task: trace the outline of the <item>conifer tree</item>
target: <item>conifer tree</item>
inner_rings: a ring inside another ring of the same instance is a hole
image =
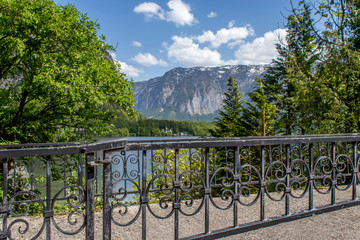
[[[242,127],[241,128],[245,130],[245,134],[248,136],[264,136],[275,135],[276,128],[275,126],[277,118],[278,108],[274,105],[269,102],[266,94],[264,91],[264,85],[261,79],[257,78],[255,81],[255,85],[253,91],[248,94],[251,100],[243,110],[243,114],[240,123]]]
[[[240,121],[243,109],[243,105],[245,102],[237,84],[234,77],[229,77],[227,85],[228,89],[224,94],[225,97],[223,101],[223,105],[222,109],[218,110],[219,117],[215,118],[216,129],[212,131],[211,130],[211,134],[216,137],[236,137],[245,135],[244,131],[245,130],[241,128]]]
[[[288,17],[287,30],[287,34],[285,38],[281,43],[276,45],[279,56],[273,61],[264,77],[264,90],[271,102],[279,108],[279,115],[277,125],[278,132],[286,135],[304,133],[309,129],[312,123],[311,111],[307,111],[310,106],[318,106],[312,102],[320,102],[317,94],[315,94],[305,87],[309,84],[313,86],[316,81],[316,64],[319,59],[319,46],[316,41],[312,27],[312,18],[311,20],[309,5],[304,4],[300,13],[293,9],[293,13]]]

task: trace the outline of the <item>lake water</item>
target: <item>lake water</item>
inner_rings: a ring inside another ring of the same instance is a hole
[[[138,178],[142,173],[142,151],[127,151],[123,156],[120,151],[112,154],[112,169],[114,188],[115,192],[119,192],[117,190],[121,188],[128,190],[126,191],[137,190],[133,182],[138,182],[139,178]],[[176,136],[174,137],[112,137],[108,137],[98,138],[98,141],[124,140],[133,141],[143,141],[150,142],[154,140],[174,140],[191,139],[195,139],[199,137],[193,136]],[[154,166],[151,162],[151,154],[149,151],[147,158],[147,176],[149,177],[156,172]],[[102,167],[98,167],[95,171],[98,179],[96,189],[101,189],[102,181]],[[129,194],[123,201],[133,201],[137,196],[136,194]],[[130,179],[133,181],[119,181],[119,179]]]

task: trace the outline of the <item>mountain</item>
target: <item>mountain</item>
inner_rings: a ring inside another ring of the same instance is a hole
[[[255,79],[262,76],[266,69],[266,65],[237,65],[233,66],[211,67],[175,68],[165,73],[162,77],[158,77],[142,82],[135,82],[135,99],[136,101],[135,108],[143,115],[150,118],[159,119],[191,120],[196,121],[212,121],[216,115],[216,111],[222,106],[223,94],[227,89],[226,84],[230,76],[235,77],[241,91],[244,95],[252,90],[253,84]]]

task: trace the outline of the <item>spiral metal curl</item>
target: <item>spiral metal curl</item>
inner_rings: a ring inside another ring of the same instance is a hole
[[[190,195],[188,194],[184,194],[186,195],[182,195],[180,198],[179,202],[180,202],[184,201],[186,206],[188,207],[192,207],[194,202],[195,202],[194,198]],[[197,213],[192,214],[188,214],[184,212],[183,211],[180,207],[180,212],[184,214],[184,215],[191,216],[196,214]]]
[[[330,192],[332,183],[331,172],[332,174],[332,164],[331,159],[327,156],[320,156],[316,161],[314,165],[314,175],[315,177],[314,182],[314,186],[315,190],[321,194],[326,194]]]
[[[155,169],[153,169],[153,174],[156,175],[160,174],[164,172],[165,172],[165,168],[166,162],[165,155],[159,152],[155,152],[151,159],[152,163],[155,165]]]
[[[292,155],[292,158],[298,159],[296,158],[301,158],[302,152],[301,143],[300,146],[296,144],[297,145],[291,145],[291,147],[290,151]]]
[[[14,202],[16,202],[16,198],[22,195],[26,195],[27,197],[31,196],[37,198],[42,207],[43,211],[45,210],[45,206],[40,196],[33,192],[29,191],[21,191],[16,193],[9,199],[9,204],[17,206],[17,209],[22,212],[21,213],[17,213],[13,211],[13,208],[10,209],[10,215],[16,217],[23,217],[28,214],[29,210],[29,206],[27,202],[23,202],[19,204]],[[17,219],[13,221],[8,225],[8,231],[11,232],[11,228],[15,225],[21,224],[18,228],[18,233],[22,235],[24,235],[28,232],[29,228],[29,223],[24,219]],[[30,239],[36,239],[40,236],[43,231],[45,227],[45,220],[43,217],[43,221],[39,231]],[[14,239],[12,238],[10,237],[10,239]]]
[[[113,154],[111,161],[113,165],[118,165],[122,162],[124,162],[124,157],[118,154],[114,155]]]
[[[244,158],[246,159],[250,159],[251,155],[251,152],[247,147],[245,148],[246,147],[242,148],[239,154],[240,155],[240,159]]]
[[[22,217],[29,213],[29,206],[27,202],[20,202],[20,204],[16,203],[16,198],[22,195],[26,195],[28,199],[31,195],[41,201],[38,202],[41,203],[42,208],[45,210],[45,206],[40,196],[37,194],[33,192],[29,191],[21,191],[16,193],[9,199],[9,203],[12,205],[13,205],[17,206],[17,210],[21,212],[19,213],[14,212],[12,208],[11,207],[10,213],[12,216],[17,217]]]
[[[238,190],[239,197],[238,200],[241,205],[247,206],[251,206],[255,204],[258,200],[260,196],[260,191],[259,191],[261,184],[261,175],[257,168],[249,164],[245,164],[240,167],[239,171],[240,177],[240,186]],[[252,194],[252,189],[257,187],[258,191],[254,191],[256,192],[256,194]]]
[[[205,196],[204,192],[205,186],[205,182],[203,178],[202,178],[200,174],[194,171],[184,171],[179,177],[180,180],[186,178],[186,176],[191,176],[191,180],[186,179],[182,186],[180,186],[180,190],[181,190],[186,193],[189,192],[194,189],[194,180],[199,178],[200,182],[200,186],[199,188],[203,191],[202,195]],[[189,208],[193,206],[194,200],[193,196],[189,194],[185,194],[180,197],[179,203],[180,203],[185,200],[185,206]],[[187,213],[183,211],[184,210],[180,208],[180,212],[185,215],[188,216],[192,216],[198,213],[201,209],[204,203],[204,196],[199,206],[191,213]]]
[[[165,158],[163,154],[158,152],[156,152],[152,157],[152,161],[156,163],[160,163],[159,164],[163,163],[163,162]]]
[[[286,179],[286,166],[283,162],[279,161],[275,161],[270,163],[265,172],[265,179],[271,178],[272,175],[275,176],[275,180],[274,178],[273,181],[275,185],[274,187],[275,193],[282,194],[278,197],[280,198],[275,198],[269,189],[269,185],[270,181],[266,181],[267,183],[265,187],[265,192],[266,194],[271,200],[276,201],[280,201],[285,197],[286,191],[285,193],[286,185],[285,183]]]
[[[115,225],[122,226],[122,227],[131,225],[132,224],[137,220],[140,214],[140,206],[135,216],[127,222],[123,223],[115,219],[114,216],[117,209],[117,214],[122,218],[126,218],[129,211],[129,206],[122,202],[117,202],[119,203],[114,204],[111,209],[111,218]]]
[[[118,170],[114,171],[111,173],[111,175],[113,180],[115,180],[122,177],[122,173],[121,175],[120,171],[116,171]]]
[[[235,150],[233,149],[228,149],[226,152],[227,160],[229,161],[230,160],[234,160],[235,158]]]
[[[291,162],[290,167],[291,170],[290,175],[290,186],[291,192],[290,190],[290,195],[295,198],[300,198],[304,197],[307,192],[309,188],[310,178],[310,170],[308,165],[304,160],[298,159],[296,159]],[[301,187],[305,185],[301,194],[296,195],[295,192],[299,193],[299,191],[303,188]]]
[[[138,204],[138,209],[134,217],[133,218],[123,222],[117,220],[115,217],[116,212],[121,219],[126,219],[127,215],[129,212],[129,206],[127,206],[124,202],[128,195],[128,190],[125,188],[121,187],[117,187],[118,183],[129,181],[134,186],[135,190],[139,195],[140,200],[142,198],[140,187],[138,183],[131,179],[126,178],[122,178],[117,181],[116,181],[111,184],[112,194],[112,202],[116,202],[115,203],[111,208],[111,218],[114,223],[115,224],[119,226],[128,226],[135,222],[138,218],[139,217],[141,208],[140,208]]]
[[[125,161],[124,156],[120,155],[121,154],[116,154],[111,157],[111,162],[114,167],[112,167],[117,169],[114,171],[112,171],[111,176],[114,181],[115,181],[120,178],[124,177],[123,175],[127,173],[124,173],[125,167]],[[115,167],[118,166],[120,167]]]
[[[349,156],[344,154],[340,154],[336,157],[335,162],[337,163],[335,168],[336,172],[336,181],[337,183],[335,187],[340,191],[344,191],[348,189],[352,186],[353,181],[353,172],[355,167],[354,166],[353,162]],[[351,174],[350,181],[346,185],[347,176],[345,175],[350,174]],[[345,158],[345,162],[340,160]],[[348,170],[348,173],[345,173],[346,170]],[[343,186],[345,187],[340,187]]]
[[[328,156],[329,154],[329,146],[325,144],[319,144],[319,152],[320,156]]]
[[[283,162],[279,161],[273,162],[267,168],[265,173],[266,179],[273,175],[275,179],[268,180],[266,181],[268,184],[266,184],[265,191],[268,197],[274,201],[281,201],[288,194],[295,198],[301,198],[305,195],[308,190],[309,185],[310,171],[305,161],[300,159],[296,159],[291,162],[288,171],[286,166]],[[269,184],[271,182],[275,183],[274,188],[275,193],[282,194],[275,198],[269,189]],[[297,192],[304,186],[304,180],[305,182],[305,187],[301,194],[294,194]],[[290,183],[288,187],[286,183],[286,179],[289,179]],[[289,189],[289,192],[286,190]]]
[[[21,235],[23,235],[27,233],[29,229],[29,224],[26,220],[22,219],[17,219],[10,223],[8,227],[8,232],[14,226],[12,225],[19,224],[20,226],[18,228],[18,233]],[[40,235],[44,229],[45,226],[44,221],[40,230],[32,239],[37,239]],[[10,239],[12,240],[16,239],[10,236]],[[24,226],[24,229],[21,228]],[[21,225],[22,223],[23,225],[23,226]]]
[[[282,154],[281,153],[281,146],[279,146],[271,148],[270,154],[273,159],[274,157],[276,161],[280,161],[281,159]],[[267,149],[266,147],[265,149]]]
[[[73,208],[82,208],[85,204],[85,192],[81,185],[72,184],[64,187],[59,191],[57,192],[52,201],[51,205],[51,209],[54,209],[55,204],[58,199],[58,198],[62,192],[67,190],[68,188],[70,191],[74,188],[78,189],[78,194],[74,194],[73,192],[67,196],[66,195],[66,200],[69,206]],[[78,224],[82,223],[78,228],[72,231],[68,231],[60,227],[56,222],[55,218],[52,216],[51,218],[53,223],[57,230],[64,234],[69,235],[73,235],[77,234],[82,231],[85,227],[86,219],[84,212],[80,210],[72,210],[67,217],[68,224],[74,226]],[[82,221],[78,221],[78,218],[82,219]],[[80,217],[76,216],[80,215]]]
[[[169,196],[175,193],[174,189],[175,190],[174,184],[175,182],[174,178],[170,175],[166,173],[161,173],[152,178],[147,187],[146,191],[146,195],[148,196],[152,186],[153,186],[157,185],[155,184],[157,180],[162,178],[166,179],[166,182],[161,183],[160,186],[160,193],[165,195],[167,195],[160,198],[159,204],[158,204],[160,208],[164,210],[169,208],[169,203],[174,204],[175,202],[174,198]],[[147,206],[148,208],[150,213],[154,216],[160,219],[165,219],[170,217],[174,212],[174,207],[173,209],[172,207],[170,212],[164,216],[162,216],[158,214],[154,211],[152,205],[148,204],[147,202]]]
[[[126,158],[126,163],[127,169],[131,169],[132,168],[128,166],[131,165],[136,165],[136,169],[132,170],[131,171],[126,173],[126,177],[131,179],[134,180],[138,177],[140,171],[138,163],[139,163],[139,157],[133,153]]]
[[[234,186],[235,183],[234,178],[235,174],[234,173],[230,168],[226,167],[221,167],[216,170],[212,175],[210,179],[210,183],[215,182],[217,173],[221,171],[225,171],[226,173],[230,175],[231,176],[222,177],[221,186],[227,188]],[[223,210],[229,209],[233,204],[235,195],[233,191],[229,189],[225,189],[221,191],[220,199],[224,202],[222,203],[227,202],[227,206],[226,204],[225,207],[222,207],[215,202],[214,198],[211,193],[210,195],[210,199],[213,205],[217,208]]]
[[[193,161],[202,161],[200,160],[204,159],[204,154],[201,153],[197,151],[196,151],[192,153],[191,152],[190,159],[191,163]]]

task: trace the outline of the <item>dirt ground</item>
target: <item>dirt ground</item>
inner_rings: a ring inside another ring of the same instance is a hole
[[[317,239],[360,239],[360,206],[356,206],[340,210],[310,217],[257,230],[244,233],[222,239],[230,240],[241,239],[294,239],[298,240]],[[146,214],[146,227],[147,239],[174,239],[174,214],[170,217],[166,219],[159,219],[155,217],[147,209]],[[180,214],[179,223],[179,232],[180,238],[202,233],[205,229],[204,224],[204,219],[205,213],[203,205],[200,211],[193,216],[189,217]],[[112,223],[112,239],[120,240],[135,239],[141,239],[141,233],[142,225],[140,213],[137,220],[133,223],[126,227],[121,227]],[[225,210],[217,209],[210,203],[210,231],[232,226],[233,222],[233,209]],[[14,239],[32,239],[40,229],[43,223],[43,217],[26,217],[29,224],[29,229],[25,235],[18,234],[18,228],[22,225],[21,230],[26,229],[24,224],[15,224],[12,228]],[[259,220],[259,201],[251,207],[240,206],[238,210],[238,218],[239,224],[246,223]],[[265,202],[265,209],[266,219],[284,214],[285,208],[285,201],[276,202],[272,201],[267,198]],[[127,213],[124,218],[119,212],[120,209],[114,209],[113,214],[114,220],[122,224],[125,224],[135,217],[139,210],[139,206],[132,206],[127,209]],[[74,236],[70,236],[63,234],[55,228],[54,223],[51,223],[51,239],[59,239],[63,240],[68,239],[74,240],[79,239],[85,239],[84,230]],[[61,228],[70,231],[83,223],[82,217],[78,216],[77,223],[73,227],[68,221],[67,216],[55,216],[54,221]],[[306,196],[298,200],[291,198],[290,205],[291,212],[301,211],[307,209],[309,198]],[[95,239],[102,239],[102,213],[98,211],[95,215]],[[314,195],[314,207],[330,204],[330,195],[318,195]],[[154,213],[162,217],[169,213],[169,209],[165,210],[160,209],[158,204],[153,204],[149,207]],[[192,207],[186,207],[184,204],[180,207],[187,213],[191,213],[201,206],[201,202],[195,202]],[[336,202],[351,199],[351,190],[337,195]],[[214,201],[225,206],[224,203],[218,199]],[[40,235],[39,239],[45,239],[44,233]],[[8,223],[9,225],[15,218],[9,218]]]

